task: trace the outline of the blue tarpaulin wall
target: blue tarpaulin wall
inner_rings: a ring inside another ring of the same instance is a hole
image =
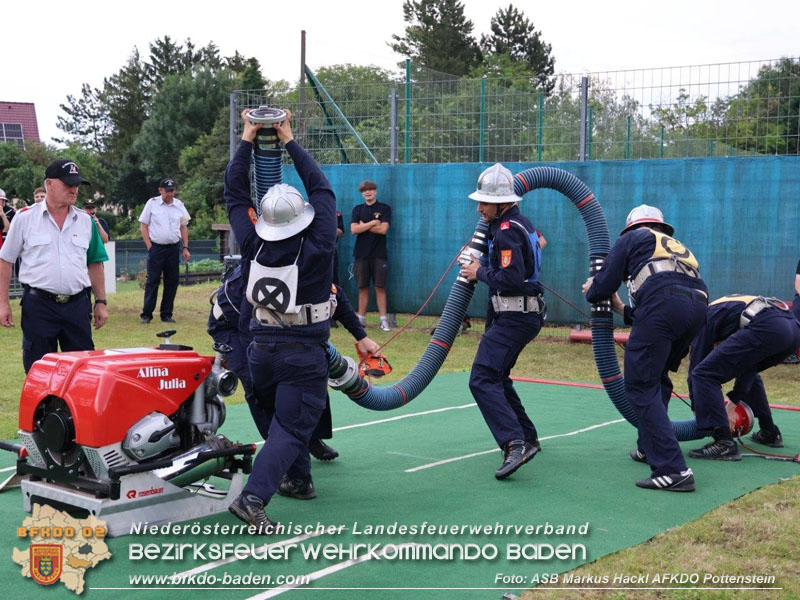
[[[660,207],[676,231],[675,236],[694,252],[713,299],[729,293],[765,294],[791,300],[796,265],[800,255],[800,157],[784,156],[628,161],[559,162],[550,164],[574,174],[592,189],[605,211],[613,243],[630,209],[642,202]],[[452,163],[448,164],[356,165],[327,165],[322,168],[332,183],[345,224],[345,234],[339,243],[339,275],[350,299],[356,301],[355,279],[347,279],[354,238],[348,231],[353,205],[364,201],[357,189],[361,180],[370,179],[378,184],[378,199],[392,205],[393,217],[388,236],[389,262],[389,312],[411,313],[417,310],[463,244],[467,242],[479,217],[474,201],[467,199],[486,163]],[[586,231],[575,208],[564,196],[551,190],[538,190],[526,194],[519,208],[548,239],[540,280],[572,302],[587,308],[579,289],[588,274]],[[558,323],[581,322],[587,319],[548,293],[548,321]],[[440,314],[456,272],[454,267],[425,313]],[[480,284],[468,312],[475,317],[485,315],[486,285]],[[292,167],[283,170],[287,183],[301,185]],[[539,163],[507,163],[514,174]]]

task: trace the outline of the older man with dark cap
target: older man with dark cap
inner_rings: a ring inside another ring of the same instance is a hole
[[[13,321],[8,296],[12,265],[20,258],[19,279],[25,289],[22,301],[23,363],[26,373],[35,361],[50,352],[94,349],[91,331],[91,319],[93,314],[95,329],[105,325],[107,314],[103,264],[108,258],[98,231],[91,218],[84,212],[75,208],[79,185],[90,183],[80,175],[78,164],[68,159],[59,159],[48,165],[45,174],[46,200],[18,212],[9,230],[6,242],[0,250],[0,324],[11,328]],[[90,295],[93,290],[95,299],[93,308]]]
[[[148,200],[139,218],[141,225],[141,234],[148,251],[147,260],[147,276],[143,308],[140,317],[143,324],[151,323],[156,304],[160,279],[163,272],[164,286],[160,309],[161,322],[174,323],[173,314],[174,301],[179,283],[179,269],[181,253],[187,263],[190,258],[188,243],[188,223],[191,218],[183,203],[175,195],[176,184],[172,178],[163,178],[158,185],[159,195]]]

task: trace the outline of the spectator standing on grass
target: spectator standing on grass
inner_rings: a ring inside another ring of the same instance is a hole
[[[12,221],[16,213],[16,211],[13,207],[9,205],[8,200],[6,194],[4,190],[0,189],[0,208],[9,223]],[[3,238],[5,238],[6,234],[3,234]]]
[[[102,218],[97,216],[97,204],[92,200],[87,200],[83,206],[84,210],[94,221],[98,228],[103,243],[107,243],[110,239],[110,228],[107,222]]]
[[[0,211],[0,249],[3,245],[3,241],[8,230],[10,225],[8,219],[3,211]]]
[[[354,247],[354,270],[359,290],[357,315],[363,326],[369,301],[369,288],[370,282],[374,283],[376,300],[380,318],[379,328],[385,332],[390,331],[387,316],[387,301],[386,286],[388,274],[388,266],[386,238],[391,221],[392,211],[390,205],[377,201],[377,186],[374,182],[365,180],[358,186],[365,203],[355,205],[352,211],[350,230],[352,234],[357,236]]]
[[[148,200],[139,219],[142,237],[147,249],[147,275],[143,307],[140,317],[143,324],[151,323],[157,300],[159,284],[162,274],[164,286],[160,309],[161,322],[173,323],[174,302],[179,282],[179,269],[181,253],[184,261],[188,263],[191,256],[189,250],[188,222],[191,218],[183,203],[175,195],[176,184],[172,178],[163,178],[158,185],[159,195]]]
[[[673,238],[674,228],[664,221],[663,213],[657,208],[641,204],[629,213],[623,230],[597,273],[586,281],[582,288],[588,302],[597,303],[610,299],[613,311],[623,314],[626,323],[632,326],[624,357],[625,391],[638,419],[638,446],[630,455],[635,460],[646,460],[651,468],[651,476],[636,482],[639,488],[680,492],[695,491],[695,482],[692,470],[687,467],[667,411],[672,385],[668,373],[677,369],[704,322],[708,298],[706,285],[700,277],[697,260],[685,245]],[[622,282],[626,282],[634,308],[624,306],[616,292]]]
[[[50,164],[45,171],[46,201],[20,210],[9,229],[7,240],[0,252],[0,324],[10,328],[13,324],[9,300],[9,289],[12,265],[20,257],[19,279],[25,288],[22,300],[23,365],[27,373],[33,363],[49,352],[94,349],[91,331],[92,315],[96,330],[105,324],[107,317],[103,262],[109,260],[96,227],[89,215],[75,208],[79,185],[90,183],[80,175],[78,165],[71,160],[59,159]],[[95,296],[94,308],[91,302],[91,291]]]
[[[510,171],[498,163],[481,173],[474,193],[468,197],[478,202],[477,209],[483,221],[489,224],[490,245],[487,266],[481,266],[476,262],[462,266],[460,275],[471,281],[480,280],[488,285],[490,298],[485,330],[472,366],[469,384],[470,390],[496,442],[504,454],[503,462],[494,474],[497,479],[505,479],[535,456],[540,449],[537,430],[527,414],[510,378],[510,372],[521,352],[538,334],[542,326],[545,307],[538,278],[541,254],[535,227],[521,213],[517,204],[522,198],[514,193],[514,180]]]

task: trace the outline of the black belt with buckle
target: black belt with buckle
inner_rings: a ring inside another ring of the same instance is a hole
[[[65,304],[81,297],[86,297],[87,293],[90,288],[87,288],[73,295],[61,294],[56,294],[43,290],[29,286],[24,286],[25,292],[31,295],[43,298],[47,300],[61,304]]]

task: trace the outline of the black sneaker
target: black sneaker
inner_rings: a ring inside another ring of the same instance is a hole
[[[233,502],[229,507],[229,511],[238,518],[248,524],[257,528],[256,534],[265,535],[271,535],[275,533],[275,529],[278,524],[267,517],[264,510],[264,504],[262,500],[256,496],[249,494],[241,493]]]
[[[526,442],[530,444],[536,449],[536,453],[538,453],[542,451],[540,441],[539,443],[538,437],[531,440],[532,439],[527,439]]]
[[[337,458],[339,455],[338,451],[337,451],[328,445],[320,438],[312,438],[309,442],[309,451],[317,460],[324,461],[331,461]]]
[[[142,324],[148,324],[152,321],[152,317],[141,317],[140,322]]]
[[[161,319],[162,322],[167,323],[176,323],[175,319],[171,317],[162,318]]]
[[[647,458],[645,453],[641,451],[637,447],[637,449],[631,451],[630,454],[631,459],[637,462],[643,463],[647,464]]]
[[[752,441],[761,445],[768,446],[774,448],[781,448],[784,446],[781,433],[778,427],[776,425],[773,430],[767,431],[769,430],[762,429],[755,433],[751,434],[750,438]]]
[[[316,492],[314,488],[313,482],[310,476],[306,479],[291,479],[284,475],[276,492],[282,496],[305,500],[316,498]]]
[[[513,473],[537,454],[538,449],[534,444],[520,440],[515,440],[508,443],[504,451],[504,460],[500,467],[495,473],[495,477],[499,480],[504,479]]]
[[[692,458],[716,460],[737,461],[741,460],[741,454],[736,443],[732,440],[718,440],[711,443],[707,444],[701,448],[689,451],[688,456]]]
[[[652,476],[636,482],[635,486],[645,489],[679,492],[690,492],[695,491],[695,482],[692,470],[689,468],[682,472],[668,475],[658,476]]]

